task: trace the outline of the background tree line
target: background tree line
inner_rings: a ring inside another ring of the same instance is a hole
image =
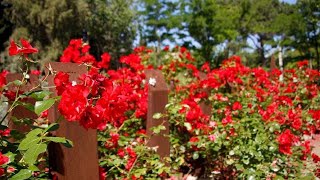
[[[197,55],[199,60],[199,65],[208,60],[214,68],[224,59],[234,54],[241,55],[247,65],[252,66],[260,65],[268,67],[272,56],[276,57],[280,48],[284,53],[285,63],[303,59],[310,59],[314,68],[320,68],[319,50],[320,16],[320,0],[298,0],[293,4],[286,3],[278,0],[41,0],[2,0],[0,4],[0,50],[4,51],[8,44],[9,39],[17,40],[21,37],[28,37],[31,42],[41,50],[37,57],[44,60],[57,60],[71,38],[81,38],[84,30],[88,32],[88,37],[92,52],[99,60],[99,55],[105,51],[110,53],[114,59],[130,52],[134,46],[142,45],[151,46],[158,50],[167,45],[178,45],[187,47]],[[1,53],[1,63],[13,69],[14,63],[5,53]]]

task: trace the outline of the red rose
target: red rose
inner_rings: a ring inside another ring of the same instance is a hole
[[[239,110],[243,109],[242,108],[242,107],[241,103],[237,101],[237,102],[234,103],[232,107],[232,108],[234,111]]]
[[[57,92],[58,96],[59,94],[60,96],[67,87],[68,86],[72,84],[69,81],[69,75],[66,73],[62,72],[58,72],[54,78],[54,83],[56,87]]]
[[[4,155],[0,152],[0,166],[9,162],[9,158],[8,157]]]
[[[279,150],[281,153],[289,155],[292,154],[291,150],[291,146],[294,145],[292,144],[298,140],[298,139],[294,134],[293,135],[289,129],[286,129],[285,131],[278,136],[279,148]]]
[[[66,89],[62,94],[60,102],[58,106],[58,108],[61,114],[69,121],[79,121],[85,110],[88,102],[87,101],[87,97],[89,93],[89,91],[86,86],[80,85],[74,85],[76,86],[71,86]]]

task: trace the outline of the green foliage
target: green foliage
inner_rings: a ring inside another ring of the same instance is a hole
[[[55,99],[51,98],[53,99],[48,99],[41,101],[36,101],[35,106],[35,112],[38,116],[39,115],[46,110],[47,110],[55,103]]]
[[[31,42],[39,48],[39,53],[36,58],[43,59],[42,63],[52,60],[57,61],[63,50],[68,44],[68,39],[79,38],[83,37],[83,30],[88,31],[88,37],[91,48],[90,52],[99,59],[98,55],[102,54],[102,52],[109,52],[115,60],[122,54],[127,53],[131,48],[135,34],[133,23],[135,12],[131,7],[133,1],[101,0],[54,0],[36,1],[28,0],[24,1],[14,0],[5,0],[5,3],[12,7],[6,9],[5,17],[14,25],[13,33],[9,38],[17,41],[22,37],[24,38],[29,37]],[[7,54],[3,54],[3,59],[8,59],[7,63],[11,65],[11,71],[17,71],[19,64],[13,64],[12,59],[7,56]]]

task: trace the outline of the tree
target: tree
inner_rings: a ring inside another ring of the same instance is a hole
[[[0,51],[4,50],[4,42],[6,42],[9,38],[12,32],[12,25],[8,19],[4,16],[4,13],[5,9],[9,8],[9,4],[5,3],[4,4],[1,0],[0,3]]]
[[[186,20],[187,16],[185,8],[185,2],[182,0],[173,1],[165,0],[139,0],[137,7],[140,16],[138,25],[139,27],[140,45],[146,45],[155,44],[159,50],[163,45],[169,45],[165,43],[170,43],[179,44],[178,41],[188,36],[188,33],[186,29]],[[184,41],[182,44],[189,46]]]
[[[134,36],[134,30],[132,24],[134,13],[130,6],[132,1],[118,0],[46,0],[40,1],[26,0],[22,1],[18,0],[6,0],[4,1],[12,6],[7,10],[6,15],[10,20],[14,26],[14,30],[10,38],[17,40],[21,37],[27,38],[40,49],[38,58],[46,60],[57,60],[63,49],[67,46],[70,39],[75,38],[81,38],[84,29],[88,31],[90,44],[92,46],[91,51],[98,59],[102,51],[109,51],[115,58],[119,57],[119,49],[123,49],[122,54],[131,49]]]
[[[109,52],[114,59],[118,59],[122,55],[129,52],[132,48],[133,42],[135,38],[136,31],[136,27],[134,26],[133,22],[136,17],[136,11],[132,8],[133,0],[86,0],[88,7],[88,14],[85,21],[86,23],[84,27],[88,30],[89,34],[89,40],[92,47],[92,53],[98,56],[102,54],[102,52]]]
[[[317,63],[317,69],[320,70],[320,55],[319,51],[320,41],[319,37],[320,33],[320,0],[298,0],[297,3],[299,9],[299,13],[302,15],[304,22],[303,26],[301,27],[305,28],[298,34],[297,39],[299,43],[297,43],[298,47],[303,48],[303,51],[311,53],[313,52],[314,55],[310,54],[308,54],[309,58],[315,58]]]

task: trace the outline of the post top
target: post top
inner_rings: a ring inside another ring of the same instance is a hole
[[[149,70],[145,70],[146,78],[146,83],[148,83],[149,89],[149,91],[168,91],[169,89],[162,73],[160,70],[148,69]]]

